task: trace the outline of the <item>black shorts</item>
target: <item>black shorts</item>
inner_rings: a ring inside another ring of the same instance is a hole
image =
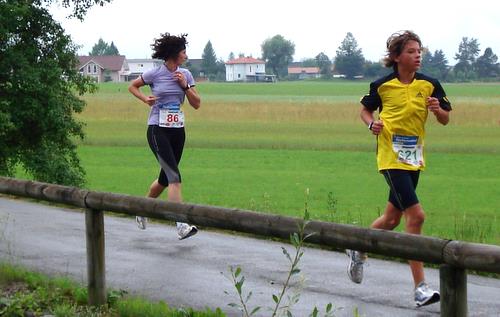
[[[178,166],[182,156],[185,140],[185,132],[184,128],[165,128],[154,125],[149,125],[147,132],[147,139],[150,147],[161,167],[158,179],[159,184],[163,186],[167,186],[172,183],[181,183],[181,175]]]
[[[413,171],[392,169],[390,170],[382,170],[381,172],[384,176],[390,188],[390,191],[388,201],[392,203],[397,208],[402,211],[420,202],[419,201],[416,194],[416,190],[418,183],[420,171]]]

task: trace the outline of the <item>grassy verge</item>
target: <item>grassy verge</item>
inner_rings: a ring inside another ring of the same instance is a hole
[[[373,153],[344,151],[279,150],[265,149],[220,149],[186,148],[181,166],[184,200],[193,203],[251,210],[300,217],[303,211],[305,189],[309,189],[309,210],[312,219],[368,226],[384,209],[387,197],[387,186],[382,176],[377,173]],[[425,234],[445,238],[500,245],[500,220],[497,215],[500,204],[500,189],[497,185],[500,172],[497,155],[479,154],[429,153],[429,168],[421,176],[418,193],[427,214]],[[152,180],[157,176],[158,168],[154,158],[146,147],[113,147],[81,146],[79,152],[88,175],[88,188],[95,190],[143,196]],[[481,170],[477,166],[490,166],[489,170]]]
[[[196,311],[189,309],[176,309],[163,302],[153,303],[137,297],[129,297],[122,291],[108,290],[108,304],[102,307],[92,307],[87,305],[88,300],[87,289],[66,277],[50,278],[42,274],[29,271],[24,268],[0,262],[0,316],[13,317],[52,315],[56,317],[130,317],[134,316],[149,317],[222,317],[226,315],[219,309],[214,310]]]
[[[202,98],[202,108],[196,112],[185,104],[187,137],[186,149],[181,165],[184,201],[297,216],[301,213],[304,189],[310,188],[311,218],[366,226],[385,209],[387,186],[381,176],[377,175],[375,163],[375,139],[359,121],[359,99],[368,89],[368,82],[329,81],[300,82],[282,82],[275,84],[202,83],[196,86]],[[500,202],[499,176],[500,172],[500,91],[497,83],[476,84],[444,84],[453,106],[450,125],[443,127],[431,115],[426,126],[427,169],[422,175],[418,193],[428,217],[424,234],[483,243],[500,244],[500,223],[498,219]],[[123,193],[142,196],[157,173],[158,166],[147,146],[145,138],[147,107],[127,93],[127,84],[101,84],[99,94],[83,96],[88,105],[78,117],[85,123],[86,138],[79,143],[79,153],[88,176],[89,189]]]

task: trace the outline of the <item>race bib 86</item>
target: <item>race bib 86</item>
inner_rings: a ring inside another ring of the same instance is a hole
[[[180,109],[180,104],[176,103],[169,103],[167,104],[162,104],[158,105],[159,109],[159,126],[161,127],[176,128],[180,128],[184,127],[184,113]]]

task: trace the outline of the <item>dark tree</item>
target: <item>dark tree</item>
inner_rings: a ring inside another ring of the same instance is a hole
[[[264,41],[261,47],[262,49],[262,57],[266,62],[266,66],[272,69],[273,74],[274,74],[279,78],[286,76],[288,72],[288,64],[293,61],[293,56],[295,52],[295,46],[293,42],[286,40],[282,35],[276,35],[271,38]]]
[[[115,55],[119,55],[119,52],[113,41],[109,44],[106,42],[101,38],[99,38],[98,42],[94,45],[91,52],[89,52],[89,55],[92,56]]]
[[[75,120],[73,114],[83,110],[84,103],[78,96],[95,88],[87,78],[79,74],[77,69],[78,61],[76,57],[77,46],[72,43],[71,39],[43,6],[52,2],[43,0],[29,1],[5,0],[0,2],[0,175],[13,176],[16,166],[21,166],[37,180],[70,185],[82,185],[84,181],[84,171],[81,166],[76,151],[75,139],[83,137],[82,123]],[[73,15],[81,19],[88,8],[93,4],[102,4],[109,1],[71,1],[63,0],[63,6],[74,6]]]
[[[101,38],[99,38],[98,42],[93,46],[91,52],[89,52],[89,56],[99,56],[106,55],[106,51],[107,51],[109,47],[107,43]]]
[[[112,41],[105,53],[105,55],[120,55],[118,50],[113,41]]]
[[[422,50],[421,61],[421,67],[419,71],[428,75],[431,75],[432,71],[433,73],[432,65],[433,55],[431,51],[426,48]]]
[[[499,69],[498,60],[497,56],[493,53],[492,49],[488,47],[484,52],[483,56],[478,57],[474,65],[479,77],[482,78],[489,78],[496,77],[500,75]]]
[[[433,57],[432,62],[433,67],[437,70],[437,75],[436,77],[441,80],[447,79],[446,78],[450,69],[450,66],[448,65],[448,61],[443,51],[441,50],[436,50]]]
[[[337,50],[337,54],[335,58],[335,70],[339,73],[345,75],[349,79],[353,79],[354,77],[363,73],[363,67],[365,60],[361,50],[358,46],[357,42],[352,33],[348,32],[346,36]]]
[[[206,45],[202,54],[202,61],[201,65],[202,69],[207,76],[211,77],[215,77],[217,73],[217,58],[214,50],[212,45],[210,41],[208,41]]]
[[[306,58],[308,59],[303,59],[300,64],[301,64],[302,67],[318,67],[318,64],[316,59],[314,58]]]
[[[365,77],[370,78],[378,78],[388,74],[388,73],[392,71],[392,69],[390,69],[384,66],[381,62],[377,62],[365,61],[363,68],[363,73]]]
[[[332,63],[329,58],[325,53],[321,52],[315,58],[317,64],[320,69],[320,71],[322,78],[327,79],[331,79],[332,77]]]
[[[456,53],[455,58],[458,62],[454,67],[454,71],[457,75],[458,78],[462,78],[466,80],[473,79],[478,75],[474,71],[473,66],[480,51],[479,46],[477,39],[465,37],[463,37],[462,41],[459,45],[458,53]]]

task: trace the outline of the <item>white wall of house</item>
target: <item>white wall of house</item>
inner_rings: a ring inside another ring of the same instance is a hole
[[[258,73],[265,73],[265,64],[226,64],[226,81],[247,81],[247,75],[255,75]]]
[[[80,72],[84,75],[92,78],[97,82],[102,82],[101,75],[101,66],[93,62],[89,62],[80,69]]]
[[[129,68],[130,73],[135,74],[141,74],[148,70],[161,65],[163,63],[161,60],[151,59],[127,59],[127,61]]]

